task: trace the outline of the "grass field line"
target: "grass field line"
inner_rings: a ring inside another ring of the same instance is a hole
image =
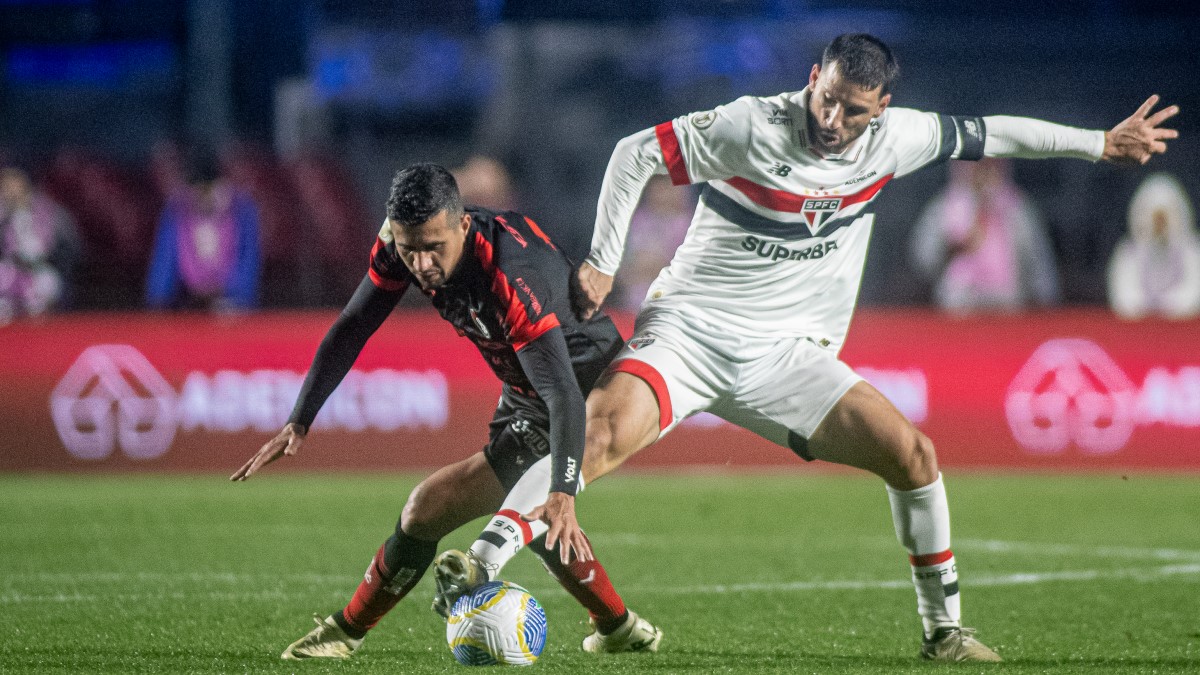
[[[1200,561],[1200,551],[1192,550],[1165,548],[1110,546],[1095,546],[995,540],[971,539],[959,539],[954,542],[953,548],[960,549],[983,550],[989,552],[1003,553],[1007,552],[1070,556],[1086,556],[1100,558],[1121,558]]]
[[[965,585],[977,587],[1015,586],[1059,582],[1080,582],[1124,579],[1139,582],[1153,582],[1169,577],[1200,575],[1200,562],[1133,568],[1074,570],[1047,572],[1020,572],[997,575],[968,576],[963,579]],[[285,592],[277,589],[261,589],[249,591],[213,590],[197,592],[176,590],[166,592],[105,594],[64,593],[38,594],[11,592],[0,594],[0,605],[36,603],[103,602],[143,602],[149,600],[183,600],[201,597],[220,600],[241,601],[249,599],[276,600],[311,598],[311,590]],[[842,590],[878,590],[911,589],[911,581],[907,579],[884,580],[837,580],[671,586],[660,585],[626,588],[627,592],[676,595],[699,594],[722,594],[752,592],[788,592]],[[201,573],[174,575],[141,572],[127,574],[105,573],[110,578],[124,577],[124,581],[146,581],[154,578],[187,579],[194,581],[218,581],[254,583],[268,576],[221,573],[208,575]],[[300,580],[329,582],[345,586],[350,579],[345,576],[294,574],[269,576],[274,581],[292,582]],[[561,588],[538,590],[539,594],[566,594]]]
[[[119,604],[124,603],[143,603],[156,600],[189,601],[197,598],[233,602],[239,602],[247,600],[270,601],[282,601],[312,598],[312,593],[300,592],[286,592],[275,589],[261,589],[246,591],[216,591],[192,592],[179,590],[151,593],[90,594],[77,592],[41,594],[33,594],[17,592],[0,594],[0,606],[31,603],[38,604],[46,603],[99,602]]]
[[[952,541],[952,549],[959,551],[982,551],[994,553],[1016,553],[1075,557],[1148,559],[1170,561],[1200,561],[1200,550],[1176,549],[1172,548],[1066,544],[963,538]],[[656,545],[671,546],[678,540],[691,538],[614,532],[610,533],[593,533],[591,538],[605,546],[630,546],[643,547]],[[860,541],[882,548],[899,548],[896,540],[889,537],[869,537]],[[785,545],[794,546],[794,542],[788,540]]]
[[[53,572],[5,573],[4,580],[24,579],[54,583],[70,582],[123,583],[135,582],[158,583],[183,582],[197,583],[254,584],[275,580],[297,583],[321,584],[328,583],[344,583],[353,576],[349,574],[280,573],[269,572],[257,573],[213,572],[157,572],[83,571],[81,572]]]
[[[1158,581],[1165,577],[1200,575],[1200,563],[1142,568],[1130,568],[1103,570],[1072,570],[1052,572],[1025,572],[1000,575],[984,575],[963,577],[963,584],[967,586],[1010,586],[1057,582],[1112,580],[1125,579],[1142,582]],[[891,580],[844,580],[761,583],[747,583],[723,585],[699,585],[687,587],[669,587],[653,586],[628,589],[640,593],[665,593],[674,595],[700,593],[779,592],[796,591],[912,589],[912,582],[907,579]]]

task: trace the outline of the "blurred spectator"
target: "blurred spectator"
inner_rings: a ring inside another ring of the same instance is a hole
[[[1184,189],[1174,177],[1163,173],[1155,173],[1146,178],[1134,194],[1128,210],[1129,235],[1118,243],[1110,260],[1108,273],[1109,301],[1114,311],[1122,317],[1134,319],[1154,314],[1176,320],[1200,315],[1200,239],[1197,235],[1191,203]]]
[[[147,303],[153,308],[249,309],[257,306],[260,268],[259,220],[257,207],[250,196],[238,189],[221,174],[214,158],[199,155],[189,162],[186,188],[168,198],[159,222],[147,282]]]
[[[613,306],[632,311],[638,309],[645,298],[648,288],[671,259],[687,233],[696,206],[692,190],[674,186],[666,176],[654,176],[647,185],[637,209],[632,217],[621,276],[617,280],[613,295]]]
[[[1032,305],[1051,306],[1059,302],[1059,285],[1051,249],[1040,214],[1012,179],[1010,162],[996,159],[986,159],[978,162],[954,162],[951,168],[949,185],[925,207],[914,230],[910,255],[916,267],[929,278],[935,280],[934,299],[941,308],[956,312],[969,312],[979,310],[1018,310]]]
[[[21,169],[12,166],[0,169],[0,325],[23,315],[38,315],[60,305],[64,300],[80,255],[79,237],[74,219],[60,204],[34,188],[29,175]]]
[[[463,202],[497,211],[505,211],[514,210],[517,206],[509,173],[498,160],[484,155],[473,155],[461,166],[451,171],[458,184]]]

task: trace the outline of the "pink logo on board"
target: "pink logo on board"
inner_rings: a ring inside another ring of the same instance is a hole
[[[1086,454],[1104,455],[1118,452],[1125,446],[1137,424],[1137,390],[1126,374],[1098,344],[1085,339],[1053,339],[1042,344],[1018,372],[1008,389],[1005,402],[1006,416],[1015,439],[1024,449],[1033,454],[1059,454],[1073,444]]]
[[[51,413],[57,432],[68,451],[78,459],[103,460],[118,449],[131,458],[144,460],[159,457],[170,447],[178,428],[175,410],[176,392],[142,354],[129,345],[96,345],[86,349],[68,370],[51,394]]]

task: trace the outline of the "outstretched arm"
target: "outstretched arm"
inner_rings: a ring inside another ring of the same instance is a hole
[[[561,561],[567,565],[573,552],[576,558],[584,561],[593,559],[590,546],[577,521],[574,509],[574,497],[579,488],[584,447],[586,410],[585,401],[572,368],[568,348],[561,328],[555,327],[516,352],[523,370],[548,409],[550,424],[551,481],[546,502],[526,515],[527,520],[543,520],[548,526],[545,546],[552,551],[558,543]]]
[[[370,336],[376,331],[398,302],[404,291],[383,291],[366,276],[342,313],[321,342],[288,422],[278,435],[269,441],[237,471],[229,479],[235,481],[244,481],[264,466],[284,456],[290,456],[298,453],[308,430],[323,404],[349,371]]]
[[[650,128],[622,139],[615,148],[605,173],[597,208],[597,216],[590,254],[578,271],[574,300],[577,313],[584,319],[591,318],[611,291],[615,273],[620,264],[632,215],[646,185],[654,174],[667,172],[654,128]]]
[[[1166,140],[1176,138],[1178,131],[1160,127],[1165,121],[1179,112],[1178,106],[1170,106],[1151,115],[1152,110],[1160,99],[1157,95],[1149,97],[1134,114],[1108,131],[1085,130],[1029,118],[1006,116],[989,116],[983,118],[986,130],[984,155],[990,157],[1042,158],[1069,157],[1098,161],[1102,159],[1113,163],[1125,165],[1145,164],[1152,156],[1166,151]]]
[[[743,162],[752,144],[753,126],[752,121],[757,99],[746,97],[714,109],[682,116],[622,139],[615,148],[602,184],[590,255],[579,268],[573,300],[577,314],[586,319],[592,316],[611,290],[613,277],[620,263],[632,214],[647,183],[653,174],[669,174],[674,185],[693,184],[732,177]]]

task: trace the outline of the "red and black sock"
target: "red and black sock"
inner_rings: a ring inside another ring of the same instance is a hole
[[[541,558],[546,568],[573,597],[586,608],[601,634],[608,634],[623,624],[628,615],[624,602],[613,586],[603,566],[596,560],[585,562],[575,560],[564,566],[557,550],[552,551],[545,548],[545,536],[532,541],[527,547]]]
[[[417,584],[435,557],[437,541],[425,541],[408,536],[398,527],[397,532],[380,547],[367,569],[363,579],[347,606],[332,618],[351,638],[361,638]]]

